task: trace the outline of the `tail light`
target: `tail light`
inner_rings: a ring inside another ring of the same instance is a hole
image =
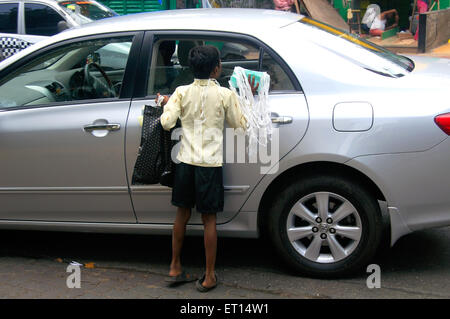
[[[445,113],[447,114],[442,114],[435,117],[435,121],[438,126],[448,135],[450,135],[450,113]]]

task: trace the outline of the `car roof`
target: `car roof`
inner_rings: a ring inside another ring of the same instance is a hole
[[[256,9],[221,8],[205,8],[203,9],[182,9],[124,15],[107,18],[71,28],[53,36],[38,42],[27,48],[2,61],[2,64],[11,64],[24,56],[30,52],[35,51],[50,44],[74,38],[99,34],[118,32],[146,30],[207,30],[240,33],[251,35],[258,37],[271,36],[281,28],[298,21],[304,16],[292,13],[274,10]]]
[[[148,30],[206,30],[236,32],[247,33],[259,33],[265,30],[274,30],[282,27],[299,20],[303,16],[296,14],[274,10],[254,9],[220,8],[206,8],[202,9],[182,9],[140,13],[108,18],[100,20],[78,27],[74,31],[69,30],[64,33],[71,32],[86,35],[90,33],[99,33],[125,31]]]

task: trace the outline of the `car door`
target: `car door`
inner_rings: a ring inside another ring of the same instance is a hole
[[[178,85],[191,84],[193,77],[188,68],[187,54],[193,46],[203,44],[214,45],[220,50],[223,70],[219,83],[225,87],[236,65],[249,69],[267,71],[271,76],[272,81],[270,91],[269,102],[272,113],[274,132],[272,143],[262,148],[256,163],[251,163],[251,159],[242,155],[246,153],[245,147],[238,149],[238,142],[233,130],[224,132],[224,171],[225,203],[224,212],[218,215],[218,223],[224,223],[232,219],[238,212],[254,188],[270,167],[277,165],[278,161],[298,143],[305,133],[309,118],[306,101],[300,86],[288,67],[274,51],[255,39],[241,35],[234,35],[229,33],[205,32],[159,32],[154,34],[147,33],[143,52],[151,52],[151,56],[141,62],[143,75],[136,80],[143,85],[131,105],[127,128],[126,147],[127,169],[134,209],[140,223],[170,223],[174,221],[175,209],[171,204],[171,189],[160,185],[131,185],[131,178],[138,153],[141,132],[140,119],[144,105],[155,105],[154,100],[157,92],[170,95]],[[202,219],[195,213],[189,223],[200,224]],[[167,47],[173,48],[171,52],[167,52]],[[170,47],[169,42],[174,42]]]
[[[0,219],[37,221],[90,222],[136,222],[129,195],[125,168],[124,147],[126,121],[130,105],[130,87],[142,39],[142,33],[120,33],[82,38],[57,44],[39,51],[17,62],[0,73],[0,177]],[[115,61],[113,68],[111,60]]]

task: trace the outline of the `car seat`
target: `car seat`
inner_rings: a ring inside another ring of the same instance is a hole
[[[183,40],[178,42],[178,51],[177,51],[179,63],[182,69],[172,83],[170,88],[173,93],[178,86],[191,84],[194,80],[193,74],[189,67],[189,51],[193,48],[197,46],[203,44],[198,41],[185,41]]]

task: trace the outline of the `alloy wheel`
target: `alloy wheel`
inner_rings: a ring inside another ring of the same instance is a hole
[[[351,255],[360,242],[363,230],[360,215],[350,201],[339,195],[329,192],[316,192],[305,196],[295,203],[291,209],[287,218],[286,228],[289,241],[296,251],[302,256],[313,262],[324,263],[333,263],[344,259]]]

